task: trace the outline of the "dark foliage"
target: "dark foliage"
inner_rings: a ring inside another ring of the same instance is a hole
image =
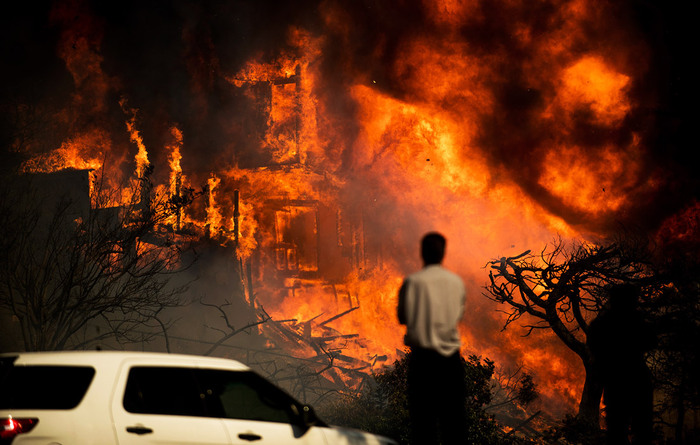
[[[532,402],[538,398],[537,388],[532,375],[525,373],[519,381],[516,389],[517,393],[517,400],[522,404],[526,405]]]
[[[700,356],[698,346],[700,342],[700,261],[697,257],[697,252],[700,245],[696,226],[693,235],[682,239],[682,244],[671,249],[666,245],[659,256],[662,257],[659,268],[664,279],[656,294],[647,303],[644,308],[655,329],[657,341],[656,348],[650,356],[650,360],[656,391],[664,397],[656,397],[657,426],[667,432],[663,434],[677,444],[696,443],[700,438],[700,433],[695,422],[689,421],[700,409]]]
[[[349,397],[339,402],[329,403],[320,407],[321,414],[329,423],[357,428],[393,438],[403,445],[410,444],[410,427],[407,394],[407,374],[410,352],[394,363],[392,367],[376,374],[367,383],[365,390],[356,397]],[[494,362],[472,355],[464,361],[466,373],[467,396],[465,403],[467,407],[467,417],[464,422],[468,430],[469,443],[490,445],[520,443],[517,438],[506,435],[491,415],[485,413],[484,408],[491,400],[491,381],[494,371]]]
[[[574,415],[568,414],[562,421],[561,425],[551,428],[543,433],[543,438],[546,443],[559,443],[563,440],[567,443],[585,445],[597,445],[605,443],[605,438],[604,431],[592,424],[586,419]]]

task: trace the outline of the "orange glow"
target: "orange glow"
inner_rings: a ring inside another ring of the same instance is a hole
[[[275,64],[267,64],[251,61],[247,63],[245,68],[239,72],[234,76],[229,77],[226,79],[238,88],[249,82],[263,82],[270,81],[279,77],[288,78],[292,77],[296,73],[297,62],[294,57],[289,56],[287,57],[280,57]]]
[[[208,189],[206,215],[206,224],[209,228],[209,232],[213,235],[218,235],[218,233],[221,228],[222,216],[216,204],[215,195],[215,190],[221,181],[214,173],[207,180]]]
[[[293,161],[297,159],[299,155],[299,142],[296,136],[296,131],[298,115],[296,111],[299,106],[299,96],[298,88],[296,83],[284,83],[280,85],[272,85],[272,100],[269,124],[268,136],[265,141],[267,147],[272,153],[273,161],[279,163],[285,163]]]
[[[170,193],[174,195],[178,193],[178,182],[182,182],[182,168],[180,164],[182,157],[180,150],[183,140],[182,132],[177,127],[173,126],[171,129],[171,134],[174,141],[165,148],[170,151],[169,160],[169,165],[171,170],[170,181]]]
[[[396,75],[405,80],[407,87],[417,95],[416,99],[432,104],[446,110],[456,106],[461,111],[472,113],[478,110],[485,111],[491,107],[492,100],[487,89],[481,85],[488,70],[479,59],[471,55],[467,43],[449,41],[445,42],[416,38],[402,45],[402,55],[395,67]]]
[[[352,92],[361,107],[365,138],[358,162],[374,163],[380,160],[388,162],[384,168],[390,168],[391,163],[397,162],[391,177],[397,176],[418,183],[438,184],[453,192],[463,192],[481,194],[488,190],[490,177],[484,164],[485,160],[474,150],[470,150],[468,145],[473,127],[456,122],[436,109],[407,104],[382,95],[365,86],[356,86]],[[410,172],[407,177],[403,172]]]
[[[55,4],[52,9],[50,18],[53,23],[61,25],[61,31],[59,43],[57,48],[59,57],[64,60],[66,67],[72,76],[75,86],[75,90],[73,94],[73,107],[65,112],[63,118],[72,119],[80,119],[85,116],[72,116],[77,111],[91,113],[99,113],[104,111],[106,107],[105,99],[112,88],[115,80],[106,75],[102,69],[103,57],[101,53],[102,33],[98,23],[93,22],[90,16],[82,11],[76,11],[74,2],[65,2],[60,4]]]
[[[244,260],[248,260],[258,246],[255,236],[259,229],[258,221],[255,218],[254,206],[244,201],[239,202],[240,210],[240,227],[239,240],[236,252],[237,256]]]
[[[673,249],[675,245],[679,245],[688,246],[697,245],[700,238],[700,201],[694,200],[690,204],[675,215],[667,219],[659,228],[655,236],[660,245],[667,249]]]
[[[424,4],[430,15],[432,21],[437,24],[445,26],[456,27],[460,26],[464,21],[475,13],[477,2],[470,0],[436,0],[434,1],[425,1]]]
[[[144,144],[141,136],[136,126],[136,116],[137,110],[133,109],[128,109],[126,106],[126,100],[122,99],[120,103],[125,113],[132,115],[126,122],[126,126],[132,142],[136,144],[138,150],[135,156],[136,168],[136,178],[143,178],[146,170],[150,164],[148,158],[148,153]]]
[[[562,88],[559,92],[559,99],[566,110],[572,112],[575,106],[589,105],[597,121],[603,124],[613,125],[625,117],[631,108],[626,97],[626,89],[631,79],[627,76],[617,72],[606,65],[604,61],[597,57],[588,56],[583,58],[564,70],[562,74]]]
[[[355,341],[348,338],[338,340],[344,354],[370,362],[374,361],[376,357],[383,357],[380,363],[385,364],[398,358],[398,352],[404,350],[401,329],[396,318],[397,290],[401,283],[401,277],[389,269],[375,269],[368,275],[353,274],[344,284],[320,286],[315,281],[294,280],[288,283],[289,290],[285,299],[278,306],[272,306],[268,312],[276,319],[294,319],[300,323],[312,320],[310,335],[320,335],[322,328],[332,328],[339,334],[359,334],[359,339]],[[347,311],[346,316],[334,317]]]
[[[78,169],[90,169],[97,170],[102,167],[103,153],[108,152],[110,148],[110,142],[106,134],[99,131],[95,131],[90,133],[85,133],[62,143],[59,148],[46,154],[32,158],[25,163],[22,167],[22,171],[35,173],[42,172],[51,172],[69,168]]]
[[[638,175],[637,147],[635,142],[625,151],[611,146],[601,152],[588,152],[578,147],[564,147],[548,151],[544,158],[544,166],[539,182],[553,194],[560,197],[570,206],[596,215],[618,210],[627,203],[628,189],[634,185]]]

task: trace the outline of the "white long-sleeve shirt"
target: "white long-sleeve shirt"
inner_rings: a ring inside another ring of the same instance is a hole
[[[418,347],[435,350],[444,356],[448,356],[459,350],[461,344],[458,325],[464,313],[466,294],[464,283],[460,277],[437,264],[430,264],[417,272],[408,276],[404,281],[399,292],[399,299],[398,310],[399,322],[407,327],[404,341],[407,346]]]

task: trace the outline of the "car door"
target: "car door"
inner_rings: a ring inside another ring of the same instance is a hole
[[[228,435],[220,419],[209,416],[205,404],[206,395],[201,392],[194,377],[195,367],[173,366],[155,366],[139,364],[126,366],[117,384],[117,388],[124,388],[116,391],[112,403],[112,414],[114,426],[119,445],[174,444],[230,445]]]
[[[304,419],[304,407],[285,392],[252,371],[234,371],[215,369],[200,369],[197,374],[197,379],[203,393],[207,394],[207,409],[222,418],[222,422],[228,433],[232,444],[239,445],[253,443],[261,445],[275,444],[280,445],[290,444],[301,445],[321,445],[326,443],[322,432],[315,428],[310,427]]]

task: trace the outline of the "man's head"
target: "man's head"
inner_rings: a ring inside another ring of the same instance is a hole
[[[444,236],[436,232],[430,232],[424,236],[421,242],[421,257],[426,265],[433,264],[441,264],[445,254],[446,240]]]

